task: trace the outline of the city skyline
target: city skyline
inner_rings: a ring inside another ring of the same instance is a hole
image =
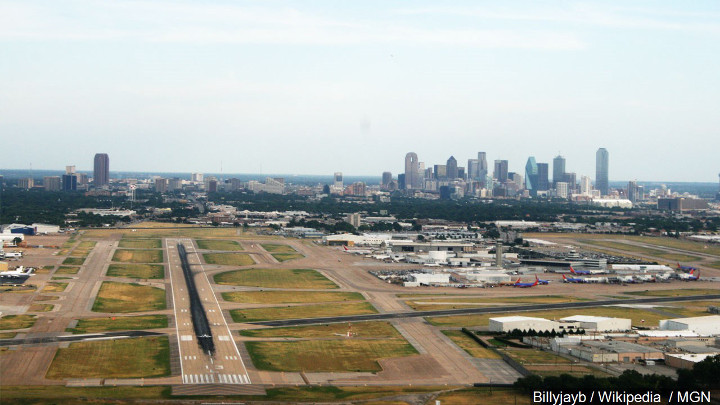
[[[8,154],[1,165],[6,168],[60,168],[70,162],[85,170],[87,157],[102,149],[113,156],[113,167],[118,170],[175,171],[188,169],[205,172],[258,173],[349,173],[372,176],[384,170],[402,172],[396,157],[412,149],[426,162],[444,162],[451,154],[462,164],[473,156],[457,153],[466,150],[488,150],[488,161],[509,160],[510,171],[521,172],[528,155],[548,162],[560,152],[576,173],[593,174],[593,151],[600,145],[614,152],[611,179],[644,179],[656,181],[713,181],[717,168],[720,86],[716,73],[720,62],[720,11],[716,2],[686,4],[638,2],[631,7],[622,2],[480,4],[458,1],[451,6],[428,3],[364,2],[362,7],[325,1],[264,3],[215,1],[198,4],[183,2],[7,1],[0,2],[0,39],[5,57],[0,63],[0,74],[6,79],[0,101],[4,113],[0,125],[5,149],[26,152],[32,139],[33,152]],[[163,23],[142,16],[163,15]]]

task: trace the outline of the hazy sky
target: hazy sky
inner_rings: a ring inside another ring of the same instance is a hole
[[[559,152],[567,158],[567,170],[594,177],[595,152],[599,146],[610,150],[610,180],[716,181],[720,165],[720,1],[600,1],[596,2],[486,1],[194,1],[0,0],[0,118],[1,168],[62,169],[67,163],[90,170],[94,152],[109,152],[112,170],[219,172],[237,173],[368,174],[403,171],[404,153],[413,150],[426,165],[441,164],[452,154],[462,166],[479,151],[486,151],[490,160],[509,159],[511,171],[523,172],[527,156],[534,155],[538,162],[549,162]]]

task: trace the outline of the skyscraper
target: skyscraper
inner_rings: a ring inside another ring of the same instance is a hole
[[[500,183],[505,183],[508,179],[508,160],[495,160],[494,165],[494,172],[493,177]]]
[[[104,153],[97,153],[94,158],[94,171],[93,182],[95,187],[100,187],[105,186],[109,184],[109,158],[108,154]]]
[[[421,181],[419,177],[419,163],[417,154],[413,152],[406,153],[405,162],[405,185],[407,189],[417,189],[421,188]]]
[[[482,179],[486,179],[486,178],[488,174],[488,166],[485,152],[478,152],[478,156],[477,158],[479,162],[478,165],[478,178]]]
[[[382,187],[386,189],[392,180],[392,173],[390,172],[383,172],[382,175]]]
[[[609,191],[609,155],[608,151],[604,148],[599,148],[596,153],[596,169],[595,188],[599,190],[602,195],[608,195]]]
[[[536,195],[538,183],[538,167],[534,156],[530,156],[527,161],[525,168],[525,188],[530,191],[531,195]]]
[[[467,172],[468,179],[478,180],[479,176],[479,160],[477,159],[468,159]]]
[[[452,156],[447,160],[446,164],[447,170],[447,177],[450,179],[455,179],[459,177],[458,172],[457,160]]]
[[[549,189],[548,168],[548,163],[537,163],[538,173],[537,187],[537,191],[546,191]]]
[[[343,181],[343,177],[342,172],[335,172],[334,175],[334,187],[337,188],[342,189],[344,185]]]
[[[553,184],[555,185],[559,182],[565,182],[565,167],[566,161],[564,157],[558,154],[553,160]]]

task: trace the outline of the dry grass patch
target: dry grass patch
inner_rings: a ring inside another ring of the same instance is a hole
[[[354,292],[328,292],[306,291],[245,291],[241,292],[222,292],[223,299],[230,302],[260,304],[309,303],[331,302],[354,301],[364,301],[362,294]]]
[[[443,405],[457,405],[480,404],[507,405],[518,405],[531,404],[531,399],[529,396],[508,388],[469,388],[465,389],[442,393],[436,398],[427,403],[434,404],[436,399]]]
[[[0,330],[23,329],[32,327],[37,320],[37,316],[33,315],[6,315],[0,319]]]
[[[501,358],[498,354],[481,346],[475,341],[460,330],[443,330],[442,333],[449,337],[457,346],[464,350],[473,357],[480,358],[497,359]]]
[[[255,264],[255,262],[250,255],[242,253],[206,253],[202,255],[204,259],[207,264],[223,265],[238,266],[246,266],[250,265]]]
[[[76,274],[80,271],[80,267],[70,266],[61,266],[56,270],[55,274]]]
[[[305,305],[286,307],[280,307],[258,308],[229,310],[234,322],[240,323],[269,320],[309,318],[319,318],[333,316],[353,315],[377,313],[377,310],[369,303],[363,301],[358,303],[348,303],[329,305],[322,304],[314,305]]]
[[[142,316],[101,317],[99,318],[93,318],[79,319],[77,325],[73,328],[68,328],[67,331],[76,334],[100,332],[123,330],[137,330],[168,328],[168,318],[164,315],[144,315]]]
[[[304,257],[304,255],[297,253],[274,253],[276,254],[272,254],[272,255],[277,261],[282,262],[288,261],[290,260],[299,259]]]
[[[343,338],[347,333],[349,329],[347,323],[338,323],[336,324],[313,325],[307,326],[272,328],[248,330],[243,330],[239,332],[241,336],[274,338],[277,337],[300,338]],[[355,337],[362,338],[402,338],[399,332],[389,322],[379,321],[372,321],[368,322],[359,322],[350,324],[351,330]]]
[[[170,375],[169,347],[168,337],[148,337],[72,343],[68,348],[59,348],[46,375],[47,379],[90,378],[140,378],[161,377]]]
[[[683,296],[704,295],[708,295],[719,294],[720,290],[716,289],[708,289],[692,288],[690,289],[678,289],[658,290],[654,290],[634,291],[624,292],[623,294],[640,296],[659,297],[676,297]]]
[[[317,271],[310,269],[247,269],[245,270],[238,270],[221,273],[215,275],[214,280],[216,284],[275,288],[314,289],[334,289],[339,287],[337,285]]]
[[[118,246],[121,248],[146,249],[158,249],[162,248],[162,243],[160,239],[121,239]]]
[[[69,283],[65,282],[48,282],[42,290],[42,292],[61,292],[65,290]]]
[[[85,260],[85,258],[81,257],[67,257],[62,263],[63,265],[67,265],[80,266],[84,264]]]
[[[110,264],[107,271],[106,275],[110,277],[136,278],[145,279],[162,279],[165,277],[164,272],[164,265],[148,264]]]
[[[570,361],[562,357],[549,352],[535,349],[512,348],[508,347],[501,350],[509,356],[522,364],[565,364],[570,363]]]
[[[231,240],[196,240],[199,249],[211,250],[224,251],[240,251],[244,249],[238,242]]]
[[[372,340],[361,340],[345,339],[343,340],[318,340],[287,342],[249,342],[245,343],[254,365],[261,370],[297,372],[301,371],[312,372],[375,372],[383,370],[377,361],[384,358],[404,357],[417,354],[416,350],[404,340],[400,339]]]
[[[546,303],[565,303],[581,301],[587,301],[589,299],[569,296],[555,295],[548,295],[546,296],[527,296],[505,297],[474,297],[458,298],[445,296],[441,298],[436,298],[430,297],[424,298],[420,297],[413,300],[406,300],[405,303],[413,309],[418,311],[448,309],[483,306],[490,306],[489,303],[493,306],[497,306],[505,304],[512,305],[527,303],[527,304]]]
[[[163,263],[163,250],[129,250],[119,249],[116,250],[112,260],[116,262],[143,263]]]
[[[122,313],[161,310],[166,308],[166,303],[165,290],[160,288],[132,283],[125,283],[104,281],[102,285],[93,306],[92,311],[99,312],[109,312]]]
[[[51,311],[54,307],[54,305],[50,304],[33,304],[29,306],[28,311],[29,312],[47,312]]]
[[[1,333],[0,334],[0,339],[10,339],[14,338],[17,334],[17,332],[3,332]]]

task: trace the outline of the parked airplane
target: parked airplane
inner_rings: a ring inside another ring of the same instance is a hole
[[[689,281],[698,281],[700,277],[699,270],[696,276],[695,273],[695,268],[688,273],[686,274],[679,274],[678,277],[680,280]]]
[[[537,275],[536,276],[535,275],[536,279],[539,283],[539,284],[544,285],[548,285],[550,282],[550,280],[547,280],[539,279]]]
[[[579,275],[589,275],[592,273],[588,270],[574,270],[572,266],[570,266],[570,270],[572,274]]]
[[[349,253],[356,254],[367,255],[372,253],[372,251],[371,250],[355,249],[348,249],[347,246],[343,246],[344,250]]]
[[[521,283],[520,280],[521,280],[519,277],[518,279],[513,285],[513,287],[522,288],[528,288],[533,287],[538,285],[539,281],[536,277],[536,281],[533,283]]]
[[[687,272],[691,272],[694,270],[698,270],[697,268],[690,266],[682,266],[678,261],[677,265],[677,269],[683,271]]]
[[[26,278],[30,276],[34,276],[35,275],[31,272],[35,269],[29,268],[26,271],[23,266],[19,266],[19,267],[13,270],[6,271],[0,272],[0,278]]]
[[[586,281],[582,278],[567,278],[564,274],[562,275],[564,283],[583,283]]]
[[[631,276],[618,276],[617,278],[619,282],[628,284],[632,284],[637,283],[637,280]]]

